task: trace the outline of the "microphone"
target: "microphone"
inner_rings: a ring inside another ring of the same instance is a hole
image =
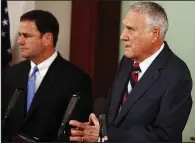
[[[5,113],[5,115],[1,124],[2,126],[2,127],[6,125],[6,121],[10,118],[9,117],[11,114],[12,109],[15,107],[17,100],[19,97],[20,96],[22,95],[23,91],[22,89],[18,88],[14,91],[14,92],[9,104],[7,109]]]
[[[5,131],[8,123],[8,121],[11,115],[12,111],[13,107],[14,108],[19,97],[20,96],[22,95],[23,91],[21,88],[17,88],[14,92],[10,101],[7,109],[6,110],[5,115],[3,119],[1,124],[1,128],[3,133],[3,137],[5,135]]]
[[[108,108],[107,103],[105,98],[101,97],[97,99],[96,99],[94,107],[94,110],[96,114],[98,117],[100,125],[99,137],[99,141],[97,142],[107,142],[108,140],[107,122],[107,115],[106,115],[108,111]]]
[[[79,102],[77,101],[81,98],[80,97],[78,94],[77,92],[77,94],[73,94],[70,101],[67,109],[66,110],[65,114],[64,114],[62,122],[58,132],[58,133],[57,137],[59,141],[61,136],[61,134],[62,136],[65,131],[66,124],[68,123],[73,112],[75,108],[77,103]]]

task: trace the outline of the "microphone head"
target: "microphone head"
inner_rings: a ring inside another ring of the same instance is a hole
[[[95,100],[94,109],[95,114],[98,116],[101,114],[107,114],[108,110],[108,106],[105,98],[101,97],[100,97]]]
[[[14,107],[19,97],[20,96],[21,96],[24,90],[22,88],[19,88],[15,89],[15,90],[12,97],[8,106],[8,110],[9,109],[15,108]]]

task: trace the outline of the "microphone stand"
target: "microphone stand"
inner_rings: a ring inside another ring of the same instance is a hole
[[[106,136],[102,136],[102,132],[101,134],[102,131],[100,130],[98,141],[98,142],[103,143],[104,142],[108,142],[108,137]]]
[[[99,135],[98,142],[102,143],[103,142],[102,133],[100,132],[102,132],[100,128]]]
[[[2,137],[2,141],[4,142],[8,142],[8,136],[7,131],[7,127],[9,123],[10,118],[8,117],[10,116],[5,116],[2,121],[1,124],[2,135],[1,133]]]
[[[103,141],[104,143],[103,134],[103,124],[100,120],[100,126],[99,135],[98,142],[102,143]]]
[[[5,115],[3,119],[1,124],[2,136],[2,140],[4,141],[8,141],[8,137],[7,128],[9,124],[9,121],[11,118],[12,111],[16,104],[17,100],[22,93],[24,91],[20,88],[16,88],[12,96],[8,106],[5,112]]]
[[[7,120],[3,120],[1,124],[2,136],[2,140],[3,142],[7,142],[8,141],[7,132]]]
[[[99,137],[98,142],[102,142],[100,143],[104,142],[108,142],[107,130],[106,132],[107,129],[105,123],[106,119],[106,115],[104,114],[103,114],[99,115],[100,128],[99,133]]]

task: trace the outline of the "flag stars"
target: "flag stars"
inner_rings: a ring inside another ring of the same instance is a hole
[[[11,53],[11,49],[7,49],[7,51],[10,55]]]
[[[1,33],[2,37],[5,37],[6,34],[7,33],[2,31]]]
[[[8,8],[7,7],[4,9],[5,13],[8,13]]]
[[[4,19],[2,22],[3,24],[3,26],[8,25],[8,20]]]
[[[2,7],[1,20],[1,40],[3,45],[1,45],[2,55],[3,53],[2,59],[3,63],[2,64],[3,67],[5,67],[11,62],[12,58],[12,53],[10,37],[10,27],[9,23],[10,25],[9,18],[9,8],[7,4],[7,0],[2,0],[1,5],[2,3],[2,5],[1,9]]]

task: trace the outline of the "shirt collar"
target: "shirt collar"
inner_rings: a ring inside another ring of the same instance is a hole
[[[39,73],[41,77],[45,77],[44,76],[46,73],[48,69],[57,56],[57,51],[55,51],[52,56],[51,55],[48,59],[37,65],[33,62],[31,60],[31,70],[29,74],[30,76],[32,74],[33,70],[33,69],[36,65],[38,69],[38,73]]]
[[[163,43],[158,51],[157,51],[152,55],[139,64],[141,71],[142,72],[144,73],[148,68],[154,60],[159,54],[163,49],[164,47],[164,43]]]

